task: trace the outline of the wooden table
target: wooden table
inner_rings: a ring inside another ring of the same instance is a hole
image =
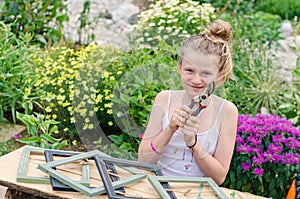
[[[48,198],[88,199],[89,197],[81,193],[77,192],[57,191],[53,191],[51,184],[37,184],[17,182],[16,179],[22,153],[24,146],[10,153],[0,157],[0,185],[6,187],[10,190],[16,190],[36,196]],[[145,180],[137,182],[131,185],[125,186],[126,194],[136,197],[139,196],[146,198],[160,198],[153,187],[150,184],[146,178]],[[30,156],[27,173],[28,176],[44,177],[48,177],[48,175],[38,169],[38,164],[47,163],[42,155],[32,155],[32,157]],[[196,198],[187,192],[190,190],[198,190],[198,185],[183,185],[178,183],[176,184],[171,184],[172,190],[176,190],[175,195],[179,198]],[[80,172],[79,167],[70,163],[57,169],[65,175],[75,180],[80,179]],[[251,194],[228,189],[221,187],[221,190],[226,194],[228,198],[233,198],[230,194],[235,193],[235,198],[262,199],[265,197],[256,196]],[[91,160],[90,166],[91,182],[91,186],[101,186],[103,185],[95,163]],[[205,196],[205,189],[201,197],[204,198],[218,198],[215,196]],[[108,198],[108,195],[98,195],[91,198]]]

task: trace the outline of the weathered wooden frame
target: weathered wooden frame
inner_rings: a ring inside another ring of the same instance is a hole
[[[79,152],[60,151],[56,150],[44,150],[44,154],[47,162],[51,162],[55,160],[54,159],[53,156],[68,157],[80,154]],[[52,187],[53,190],[64,191],[77,191],[72,188],[62,183],[58,180],[52,177],[50,177],[50,180]],[[89,165],[83,162],[82,165],[82,177],[80,183],[86,186],[89,186],[90,184],[90,172]]]
[[[113,199],[120,199],[124,198],[139,199],[138,197],[132,197],[120,195],[116,194],[112,183],[110,180],[108,173],[107,173],[105,165],[109,163],[117,164],[119,166],[124,166],[122,167],[123,169],[125,165],[126,167],[124,168],[128,169],[132,167],[147,169],[153,172],[158,176],[162,176],[163,174],[159,166],[155,164],[147,164],[139,162],[109,157],[104,157],[96,155],[95,157],[95,161],[98,169],[107,192],[108,198]],[[167,192],[169,198],[176,198],[174,194],[170,192],[170,196]],[[163,186],[170,189],[169,184],[165,183],[161,186]]]
[[[39,165],[38,168],[48,174],[48,175],[53,177],[72,188],[90,197],[96,196],[97,195],[106,193],[106,190],[104,186],[96,187],[88,187],[81,184],[61,174],[54,169],[54,167],[80,160],[88,159],[93,158],[96,162],[95,156],[97,156],[101,157],[105,156],[107,157],[108,155],[98,150],[95,150],[88,152],[58,160]],[[136,173],[133,174],[136,174],[125,179],[121,179],[112,183],[114,188],[119,188],[132,183],[145,179],[147,175],[140,172]]]
[[[24,146],[20,162],[16,180],[18,182],[30,183],[37,184],[50,184],[50,178],[45,177],[41,177],[27,176],[26,174],[28,167],[30,156],[30,154],[34,152],[35,153],[43,155],[44,153],[44,149],[35,147],[28,146]]]
[[[169,197],[170,192],[168,192],[165,189],[162,185],[162,183],[173,182],[183,183],[181,182],[189,183],[187,182],[194,183],[207,183],[212,189],[218,197],[218,198],[223,199],[228,199],[228,198],[225,194],[219,187],[211,178],[203,177],[185,177],[161,176],[150,176],[149,175],[148,180],[152,185],[160,196],[162,198],[166,199],[170,199],[170,195]]]

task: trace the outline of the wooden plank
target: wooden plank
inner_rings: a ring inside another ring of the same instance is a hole
[[[91,199],[90,197],[83,194],[79,192],[75,192],[53,191],[51,184],[34,184],[19,182],[16,181],[18,169],[24,147],[0,157],[0,185],[7,187],[10,189],[15,189],[36,196],[48,198],[81,199]],[[131,185],[125,186],[126,194],[134,196],[141,196],[144,198],[159,199],[160,197],[156,192],[149,182],[147,178]],[[44,173],[37,168],[39,160],[44,157],[37,155],[35,157],[29,160],[28,169],[28,175],[32,176],[41,177],[45,177],[45,173]],[[103,185],[98,171],[96,165],[93,161],[90,161],[90,166],[91,186],[95,187]],[[240,197],[250,199],[266,199],[266,198],[254,195],[249,193],[245,193],[221,187],[221,188],[228,198],[233,199],[229,194],[236,193],[235,199]],[[171,187],[177,191],[184,192],[191,188],[193,192],[194,191],[198,191],[199,185],[194,187],[189,185],[177,183],[171,184],[170,182]],[[118,170],[118,174],[124,178],[128,177],[132,174],[125,169],[119,168],[115,168]],[[66,165],[63,169],[67,169],[71,171],[77,171],[80,173],[82,168],[75,165]],[[100,195],[94,198],[101,199],[106,199],[109,197],[105,195]],[[70,174],[70,178],[75,179],[75,174]],[[146,176],[155,176],[149,172]],[[81,176],[77,176],[79,181]],[[205,186],[202,190],[205,191]]]
[[[4,186],[1,186],[0,184],[0,198],[5,198],[6,193],[8,188]]]

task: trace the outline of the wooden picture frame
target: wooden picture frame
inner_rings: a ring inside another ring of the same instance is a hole
[[[47,163],[38,165],[38,168],[48,174],[48,175],[53,177],[72,188],[90,197],[96,196],[97,195],[106,193],[106,190],[104,186],[96,187],[88,187],[81,184],[61,174],[54,169],[54,167],[80,160],[93,158],[95,161],[95,156],[99,155],[97,156],[103,157],[103,156],[107,157],[108,155],[98,150],[94,150],[92,151],[76,155],[62,159]],[[141,180],[146,178],[147,176],[146,175],[139,172],[139,173],[124,179],[121,179],[112,183],[114,188],[119,188],[124,186]]]
[[[28,146],[24,146],[19,165],[19,167],[16,180],[18,182],[30,183],[37,184],[50,184],[50,178],[46,177],[41,177],[27,176],[26,174],[28,167],[30,157],[31,153],[35,153],[39,154],[44,155],[44,149],[35,147]]]
[[[44,150],[44,154],[47,162],[51,162],[55,160],[54,159],[53,156],[68,157],[80,154],[79,152],[60,151],[56,150]],[[86,164],[85,161],[83,161],[82,166],[82,176],[81,181],[78,182],[82,184],[88,187],[90,184],[90,175],[89,164]],[[50,180],[52,187],[53,190],[62,191],[77,191],[72,188],[62,183],[58,180],[52,177],[50,177]]]
[[[217,196],[221,199],[228,199],[228,198],[225,194],[219,187],[211,178],[203,177],[188,177],[180,176],[182,177],[164,176],[150,176],[149,175],[148,180],[152,185],[160,196],[162,198],[166,199],[170,199],[169,192],[170,194],[169,190],[167,193],[167,191],[162,185],[162,183],[174,182],[183,183],[205,183],[209,185]]]
[[[104,157],[96,155],[95,158],[96,164],[107,192],[108,198],[113,199],[120,199],[124,198],[139,199],[138,197],[126,196],[116,194],[116,193],[113,186],[111,180],[110,182],[109,176],[106,170],[105,164],[111,163],[120,166],[122,166],[122,168],[126,167],[127,169],[130,168],[134,169],[136,168],[140,168],[147,169],[153,172],[158,176],[162,176],[163,174],[159,166],[155,164],[148,164],[135,161],[125,160],[116,158],[108,157]],[[169,198],[173,198],[172,199],[176,198],[174,194],[170,192],[170,194],[167,193]],[[166,188],[170,188],[168,184],[167,183],[163,183],[162,187]]]

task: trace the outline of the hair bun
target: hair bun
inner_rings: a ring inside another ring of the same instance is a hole
[[[232,27],[228,22],[221,20],[217,20],[208,26],[208,35],[217,38],[219,38],[227,42],[228,42],[233,38]]]

